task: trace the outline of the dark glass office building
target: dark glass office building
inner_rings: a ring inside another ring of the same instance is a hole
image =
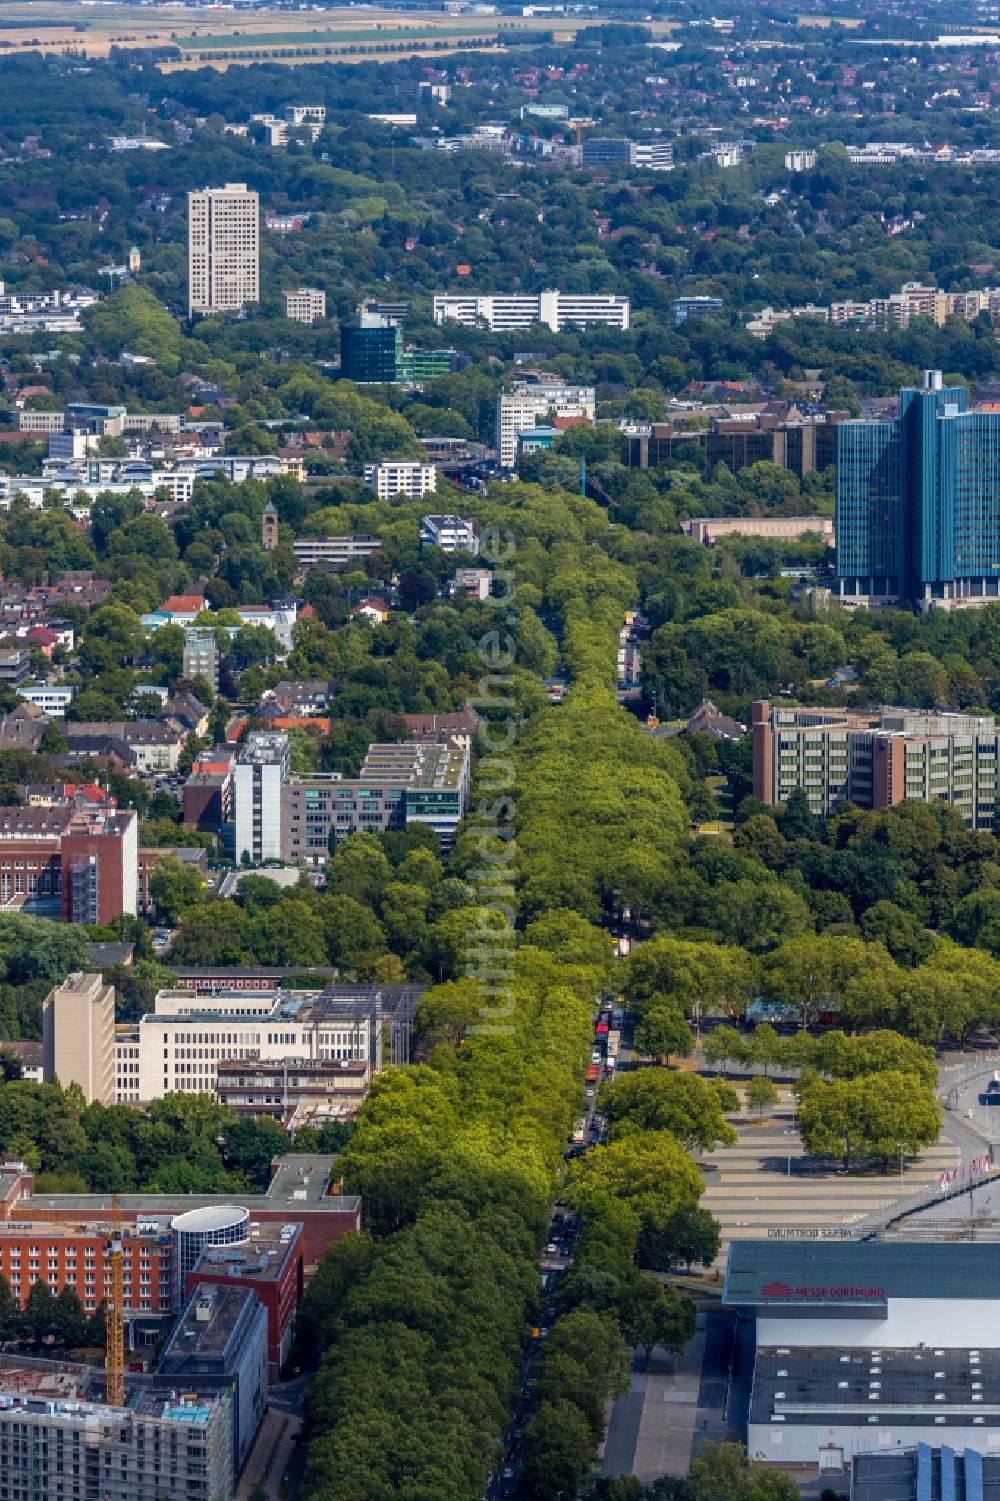
[[[901,390],[898,417],[887,421],[850,421],[839,425],[837,456],[837,593],[846,604],[878,605],[911,604],[922,610],[938,607],[949,609],[1000,600],[1000,413],[967,410],[967,391],[960,387],[944,388],[939,371],[927,371],[922,387]]]
[[[342,323],[341,328],[341,375],[345,379],[360,383],[391,383],[397,380],[397,369],[402,349],[402,330],[399,325],[381,316],[361,313],[355,323]]]

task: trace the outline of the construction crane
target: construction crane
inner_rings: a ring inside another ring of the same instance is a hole
[[[111,1406],[121,1408],[125,1406],[124,1358],[124,1332],[123,1224],[120,1204],[117,1196],[112,1196],[111,1236],[106,1253],[106,1263],[110,1270],[110,1291],[106,1297],[106,1339],[105,1358],[107,1403]]]

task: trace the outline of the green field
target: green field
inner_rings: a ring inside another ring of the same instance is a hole
[[[363,44],[413,41],[418,44],[430,41],[474,35],[493,36],[497,31],[496,19],[491,18],[489,25],[453,27],[433,26],[411,27],[384,27],[365,30],[283,31],[242,34],[238,32],[194,35],[188,38],[175,34],[176,44],[184,49],[249,47],[254,48],[276,45],[318,44],[339,42]]]

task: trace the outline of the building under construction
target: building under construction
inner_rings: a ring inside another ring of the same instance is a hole
[[[8,1501],[163,1501],[233,1501],[235,1480],[232,1397],[229,1390],[207,1395],[142,1387],[128,1390],[122,1408],[91,1398],[91,1373],[84,1369],[48,1361],[0,1359],[0,1473]]]

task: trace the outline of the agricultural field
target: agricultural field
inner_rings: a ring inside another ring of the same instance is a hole
[[[553,32],[548,18],[451,17],[436,11],[408,12],[341,6],[294,12],[267,9],[237,10],[185,5],[112,5],[80,0],[13,0],[0,6],[0,56],[28,48],[49,51],[80,50],[95,58],[106,57],[113,46],[147,48],[172,45],[181,49],[181,57],[166,68],[223,67],[257,58],[291,63],[320,58],[437,53],[495,45],[499,28],[542,34]],[[557,39],[570,39],[584,20],[560,18]],[[670,31],[671,23],[654,23],[656,33]]]

